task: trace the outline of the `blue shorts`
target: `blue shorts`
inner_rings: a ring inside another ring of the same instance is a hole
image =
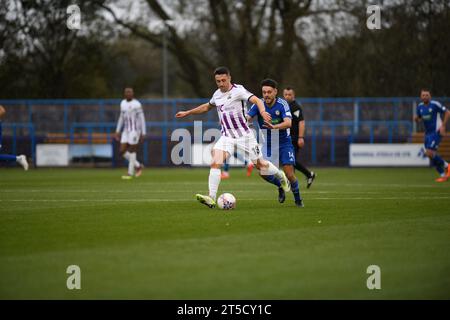
[[[265,159],[271,161],[273,164],[277,165],[279,164],[284,166],[285,165],[295,165],[295,157],[294,148],[292,144],[290,144],[292,143],[280,146],[278,150],[269,155],[268,151],[266,146],[263,147],[263,154]]]
[[[435,133],[426,134],[425,137],[424,145],[426,149],[435,150],[437,150],[441,141],[442,137],[439,132],[435,132]]]

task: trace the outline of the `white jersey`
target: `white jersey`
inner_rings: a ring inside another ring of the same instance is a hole
[[[238,138],[251,132],[245,116],[246,112],[246,103],[253,94],[248,91],[241,85],[232,84],[232,88],[226,92],[221,92],[218,88],[215,92],[209,102],[212,106],[216,106],[221,126],[222,135],[231,138]]]
[[[121,132],[123,127],[123,132],[139,132],[143,135],[147,134],[146,133],[146,127],[144,114],[141,103],[135,99],[128,101],[124,99],[120,104],[120,116],[117,125],[116,132]]]

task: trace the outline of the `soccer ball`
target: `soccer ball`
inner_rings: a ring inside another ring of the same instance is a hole
[[[232,194],[228,193],[223,193],[225,194],[220,195],[217,201],[217,204],[220,209],[226,210],[230,210],[235,208],[236,206],[236,200],[234,196]]]

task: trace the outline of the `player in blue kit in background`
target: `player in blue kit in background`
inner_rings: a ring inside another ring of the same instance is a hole
[[[264,135],[265,145],[263,149],[263,154],[273,162],[282,164],[282,168],[291,184],[291,189],[294,195],[296,205],[300,208],[304,206],[299,189],[299,184],[294,172],[295,159],[293,146],[290,134],[291,121],[292,117],[288,104],[284,99],[277,97],[277,89],[278,85],[276,81],[271,79],[266,79],[261,82],[262,93],[265,109],[272,117],[270,124],[267,124],[261,116],[257,107],[254,104],[247,113],[247,119],[250,121],[253,117],[258,116],[258,124]],[[262,178],[278,187],[279,194],[278,199],[281,204],[285,201],[285,193],[281,187],[280,180],[273,176],[261,176]],[[273,130],[278,130],[278,141],[274,142],[279,144],[272,147],[272,136]],[[277,155],[279,159],[274,159]]]
[[[415,121],[419,122],[421,120],[423,121],[425,129],[425,139],[424,143],[426,151],[426,155],[430,158],[431,162],[436,168],[440,176],[435,182],[444,182],[448,180],[450,176],[450,171],[448,165],[449,164],[436,153],[440,142],[446,131],[446,125],[450,117],[450,111],[448,110],[438,102],[431,99],[431,93],[429,89],[422,89],[421,92],[420,97],[422,101],[417,107],[416,112]],[[444,117],[443,121],[441,118],[442,114]]]
[[[6,161],[10,162],[14,161],[21,165],[24,169],[24,170],[28,170],[29,166],[25,155],[18,155],[20,156],[5,154],[0,154],[0,161]],[[2,147],[2,119],[6,113],[6,111],[3,106],[0,105],[0,151]]]

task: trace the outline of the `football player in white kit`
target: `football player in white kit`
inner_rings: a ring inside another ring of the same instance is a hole
[[[225,67],[218,67],[214,72],[215,80],[218,88],[213,95],[209,102],[192,109],[185,111],[181,111],[176,114],[176,118],[182,118],[190,115],[206,113],[213,108],[217,109],[218,114],[221,125],[221,136],[213,148],[212,155],[212,160],[209,177],[209,195],[205,195],[197,194],[196,197],[199,202],[211,208],[216,207],[216,198],[218,189],[221,179],[221,167],[226,159],[234,153],[236,147],[237,152],[241,152],[253,162],[262,175],[275,175],[281,182],[282,187],[287,193],[290,189],[290,184],[285,174],[270,162],[264,159],[260,150],[253,132],[249,129],[245,115],[245,105],[247,101],[257,105],[260,113],[266,122],[271,122],[270,114],[266,112],[263,102],[257,97],[248,91],[241,85],[232,84],[230,71]]]
[[[121,177],[124,179],[132,179],[134,176],[139,177],[142,173],[143,165],[136,160],[139,143],[142,143],[146,134],[146,124],[144,114],[141,103],[138,100],[134,99],[134,92],[132,88],[129,87],[124,89],[124,95],[125,99],[122,100],[120,106],[120,117],[119,117],[116,129],[116,140],[120,142],[120,155],[124,157],[128,162],[128,175]]]

